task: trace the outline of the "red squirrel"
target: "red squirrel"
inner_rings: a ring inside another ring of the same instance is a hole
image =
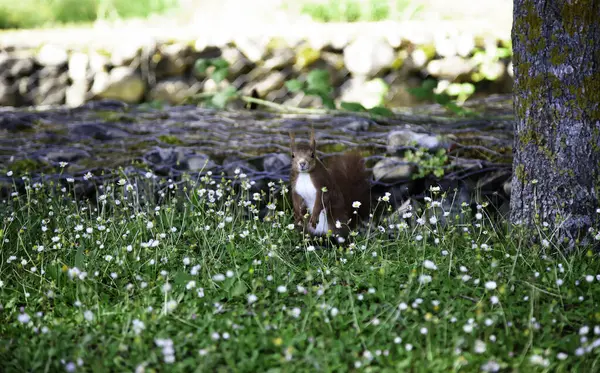
[[[357,225],[359,219],[364,219],[368,216],[370,209],[370,186],[363,159],[358,152],[350,152],[332,158],[326,166],[316,155],[316,142],[313,128],[311,132],[309,145],[303,144],[296,144],[294,135],[290,132],[292,158],[291,177],[290,176],[294,214],[294,219],[297,225],[302,225],[313,235],[325,235],[330,230],[334,236],[343,237],[353,228]],[[307,226],[303,224],[303,219],[308,212],[310,216]],[[359,202],[360,206],[356,207],[355,202]]]

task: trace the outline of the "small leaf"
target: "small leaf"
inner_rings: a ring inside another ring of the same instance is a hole
[[[430,91],[432,92],[437,86],[437,81],[433,79],[427,79],[422,83],[421,87],[425,90]]]
[[[425,100],[431,98],[433,94],[431,91],[425,89],[418,87],[420,88],[411,88],[407,89],[407,92],[412,95],[419,99]]]
[[[297,92],[303,89],[304,85],[304,83],[296,79],[292,79],[285,82],[285,85],[287,89],[291,92]]]
[[[367,110],[362,104],[355,102],[340,102],[340,107],[345,110],[355,112],[360,112],[367,111]]]
[[[320,95],[322,102],[325,107],[329,109],[333,109],[337,108],[335,106],[334,100],[330,97],[326,95]]]
[[[62,274],[61,267],[59,264],[52,264],[46,267],[46,272],[53,280],[58,282]]]
[[[247,289],[247,287],[244,282],[240,281],[237,281],[236,285],[233,288],[231,292],[231,296],[235,297],[240,296],[246,293]]]
[[[394,114],[390,109],[380,106],[376,106],[368,110],[371,114],[387,117],[391,117],[395,115]]]
[[[194,276],[193,276],[187,272],[183,271],[179,271],[174,274],[173,279],[173,283],[179,285],[184,285],[188,283],[189,281],[194,279]]]
[[[323,69],[316,69],[309,72],[307,76],[307,85],[309,89],[313,89],[315,90],[329,92],[331,89],[330,76],[328,71]]]
[[[211,60],[211,64],[217,68],[217,69],[221,69],[228,68],[230,65],[225,59],[221,58],[216,58]]]
[[[214,81],[218,83],[224,80],[227,76],[229,72],[228,68],[226,67],[224,68],[219,68],[214,71],[211,75],[211,77]]]
[[[210,66],[210,62],[206,59],[201,58],[195,61],[194,70],[198,72],[199,73],[205,73],[209,66]]]
[[[309,88],[302,89],[306,95],[310,95],[314,96],[323,97],[323,96],[327,97],[330,95],[330,91],[329,91],[325,89]]]
[[[449,95],[444,93],[440,94],[435,94],[434,97],[434,101],[439,104],[441,105],[445,105],[451,102],[451,99]]]
[[[431,99],[434,95],[433,91],[437,86],[436,80],[431,79],[427,79],[422,83],[420,87],[416,88],[411,88],[407,89],[407,92],[419,99]]]

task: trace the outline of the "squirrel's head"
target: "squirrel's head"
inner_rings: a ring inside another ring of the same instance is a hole
[[[298,172],[305,173],[310,173],[315,167],[317,162],[316,147],[316,142],[313,129],[310,135],[310,142],[308,145],[304,144],[295,144],[295,139],[294,134],[290,132],[289,134],[291,143],[292,169]]]

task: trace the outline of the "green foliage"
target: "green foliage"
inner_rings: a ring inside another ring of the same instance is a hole
[[[296,79],[291,79],[284,82],[286,88],[291,92],[302,92],[306,95],[319,97],[324,107],[333,110],[337,109],[336,104],[333,98],[334,89],[331,84],[331,80],[329,72],[324,69],[314,69],[309,72],[304,80]],[[190,100],[204,106],[221,109],[226,108],[228,103],[241,97],[240,93],[234,86],[228,85],[215,93],[204,93],[196,96]],[[229,71],[229,65],[227,61],[221,58],[213,59],[198,59],[195,63],[194,68],[197,74],[204,74],[218,83],[223,81],[228,77]],[[352,112],[365,112],[375,116],[382,116],[389,117],[394,115],[391,110],[383,106],[377,106],[367,109],[362,104],[354,102],[340,102],[340,109]]]
[[[336,109],[335,103],[332,97],[333,89],[330,82],[330,76],[328,70],[318,69],[309,71],[305,82],[297,79],[292,79],[285,82],[285,85],[290,92],[303,92],[307,95],[318,96],[322,101],[324,106],[329,109]],[[388,117],[393,115],[392,111],[382,106],[378,106],[368,109],[361,104],[356,102],[340,102],[340,109],[353,112],[366,112],[378,116],[384,116]]]
[[[448,93],[435,93],[434,91],[437,86],[437,81],[433,79],[427,79],[422,83],[421,87],[407,89],[407,91],[418,99],[431,101],[439,104],[444,107],[449,111],[457,115],[461,116],[474,115],[471,111],[458,105]],[[464,88],[460,88],[457,94],[459,97],[466,99],[466,97],[460,95],[472,94],[474,91],[474,86],[467,83]]]
[[[195,63],[194,68],[197,73],[202,74],[206,74],[217,83],[220,83],[228,77],[229,73],[229,64],[224,58],[215,58],[213,59],[198,59]],[[222,109],[224,109],[230,101],[238,97],[239,93],[235,87],[229,85],[221,90],[213,94],[204,95],[200,97],[200,103],[207,107]]]
[[[321,99],[324,106],[329,109],[335,109],[335,104],[331,96],[333,92],[333,88],[330,81],[330,75],[328,71],[323,69],[314,69],[309,72],[306,79],[304,82],[294,79],[285,82],[286,87],[292,92],[296,92],[303,91],[306,95],[317,96]]]
[[[17,172],[21,172],[24,173],[30,171],[32,171],[38,169],[42,166],[43,166],[41,162],[36,160],[30,159],[18,159],[11,163],[11,169]]]
[[[485,49],[479,49],[474,52],[472,59],[478,70],[471,75],[472,81],[477,82],[481,81],[485,79],[492,81],[496,80],[500,77],[499,73],[504,71],[494,67],[496,67],[497,62],[503,59],[507,59],[512,57],[512,50],[511,46],[506,46],[502,47],[498,47]]]
[[[297,92],[301,91],[304,87],[304,83],[301,81],[297,79],[292,79],[285,82],[285,86],[287,87],[290,92]]]
[[[443,176],[445,171],[444,168],[448,161],[448,157],[444,148],[441,148],[433,154],[424,149],[419,149],[415,151],[407,150],[404,155],[404,160],[417,165],[417,171],[412,174],[412,179],[421,179],[428,175],[432,174],[438,178]]]
[[[127,0],[22,0],[18,1],[8,0],[0,0],[0,29],[21,28],[30,28],[75,23],[86,23],[101,19],[117,19],[143,17],[158,13],[163,13],[176,8],[179,4],[179,0],[137,0],[133,1]]]
[[[213,80],[218,83],[226,79],[229,73],[229,63],[225,59],[218,57],[220,58],[207,59],[199,58],[195,63],[194,68],[198,74],[208,73]],[[209,70],[212,66],[212,69],[209,74]]]
[[[389,20],[409,19],[422,10],[422,6],[413,6],[410,0],[337,0],[318,1],[304,1],[301,7],[301,13],[308,15],[315,21],[324,22],[365,22]]]

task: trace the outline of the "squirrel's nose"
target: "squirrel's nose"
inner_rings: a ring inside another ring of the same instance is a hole
[[[301,161],[300,160],[299,165],[301,168],[305,168],[307,166],[307,162],[305,161]]]

